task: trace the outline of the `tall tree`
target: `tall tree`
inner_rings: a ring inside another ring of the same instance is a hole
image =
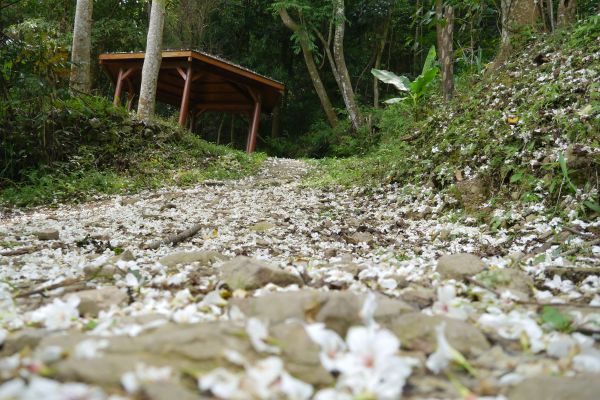
[[[70,89],[86,93],[91,92],[90,64],[91,30],[92,26],[93,0],[77,0],[73,37],[71,62],[72,62],[70,78]]]
[[[147,37],[146,50],[142,71],[141,86],[137,114],[140,119],[147,121],[153,116],[154,112],[157,83],[162,57],[162,44],[164,23],[166,8],[166,0],[153,0],[151,10],[149,28]]]
[[[528,26],[533,26],[537,20],[538,16],[538,9],[536,0],[501,0],[500,4],[501,10],[501,46],[500,51],[496,59],[495,66],[499,66],[507,59],[510,54],[511,46],[511,37],[522,28]]]
[[[438,56],[441,66],[442,91],[445,100],[449,100],[453,95],[454,88],[453,49],[454,25],[454,9],[452,5],[446,3],[442,0],[436,0],[437,31]]]
[[[343,99],[353,127],[356,131],[362,123],[362,117],[359,110],[346,64],[344,52],[344,41],[346,20],[345,13],[345,5],[344,0],[333,0],[333,6],[335,25],[333,45],[333,54],[339,79],[340,88],[341,94]]]
[[[384,21],[378,41],[376,51],[374,66],[375,69],[381,69],[382,60],[383,54],[385,49],[390,28],[392,19],[392,15],[393,9],[391,4],[390,6],[387,15]],[[374,75],[373,80],[373,105],[375,109],[379,108],[380,97],[379,86],[379,80]]]
[[[285,26],[292,30],[296,36],[302,51],[303,55],[312,83],[319,98],[323,109],[327,117],[329,123],[333,128],[338,124],[338,119],[323,83],[321,79],[315,62],[310,40],[304,26],[302,28],[298,23],[293,20],[285,8],[279,8],[279,14],[281,19]]]
[[[558,8],[557,17],[557,27],[564,27],[570,25],[574,20],[576,15],[577,7],[577,0],[560,0]]]

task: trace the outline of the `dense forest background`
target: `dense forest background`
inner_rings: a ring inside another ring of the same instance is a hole
[[[221,56],[285,83],[288,89],[282,104],[280,127],[268,134],[269,125],[263,126],[263,148],[276,153],[291,155],[324,156],[331,153],[344,155],[360,150],[355,147],[336,147],[335,133],[328,127],[301,53],[299,39],[303,32],[308,33],[311,49],[325,87],[338,114],[345,113],[344,103],[327,60],[326,48],[320,38],[331,43],[333,26],[336,22],[331,1],[206,0],[177,0],[168,2],[164,36],[164,48],[193,48]],[[345,2],[346,26],[344,52],[348,72],[359,106],[365,109],[364,115],[373,115],[374,78],[369,71],[374,67],[395,72],[412,78],[419,74],[429,48],[436,44],[436,1],[418,0],[350,0]],[[5,0],[0,2],[0,30],[3,34],[2,59],[3,91],[9,81],[11,87],[32,91],[32,95],[63,87],[69,56],[76,2],[67,0],[50,0],[42,2],[29,0]],[[144,51],[151,3],[141,0],[107,0],[95,2],[93,13],[92,52],[92,81],[94,93],[111,98],[113,87],[95,60],[101,52]],[[455,8],[454,57],[456,72],[459,77],[483,70],[496,56],[500,45],[501,17],[501,1],[481,0],[446,1]],[[277,12],[283,5],[301,26],[301,32],[293,32],[284,25]],[[578,1],[577,12],[583,14],[593,12],[597,7],[597,1]],[[208,133],[218,129],[222,117],[206,118],[202,129]],[[380,84],[381,99],[394,95],[392,86]],[[162,115],[168,115],[172,110],[161,108]],[[236,129],[245,130],[243,120]],[[559,8],[559,1],[554,1],[553,8]],[[340,134],[348,126],[344,125],[336,134]],[[363,138],[368,142],[377,139]]]

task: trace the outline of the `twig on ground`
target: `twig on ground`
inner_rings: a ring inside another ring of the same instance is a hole
[[[540,303],[536,301],[529,301],[514,299],[510,300],[517,304],[533,306],[540,307],[548,306],[553,307],[566,307],[581,308],[600,309],[600,306],[594,305],[585,304],[563,303]],[[494,294],[499,297],[501,297],[501,293],[494,289],[487,286],[481,282],[471,277],[467,277],[466,280],[471,283],[488,291]]]
[[[18,293],[14,298],[19,298],[28,297],[37,294],[42,294],[47,291],[82,283],[86,281],[85,279],[77,278],[69,278],[60,282],[50,285],[24,292]]]
[[[142,245],[141,248],[147,250],[154,250],[158,249],[161,245],[165,244],[169,244],[176,245],[194,236],[203,228],[203,224],[196,224],[190,228],[175,235],[170,236],[166,238],[146,244]]]
[[[593,246],[600,244],[600,239],[597,239],[592,241],[583,243],[583,245],[581,246],[561,253],[561,256],[569,256],[577,254],[580,250],[582,250],[584,246],[590,247]]]
[[[40,248],[36,246],[30,246],[28,247],[23,247],[15,249],[2,252],[0,252],[0,256],[16,256],[20,255],[29,254],[37,251],[41,249]]]

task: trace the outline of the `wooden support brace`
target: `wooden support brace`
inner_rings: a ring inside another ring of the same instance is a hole
[[[181,127],[185,127],[187,116],[189,112],[190,96],[191,86],[193,77],[192,74],[192,67],[191,63],[189,63],[187,71],[185,75],[185,81],[183,93],[180,110],[179,120],[179,124]]]
[[[124,73],[123,68],[120,68],[116,84],[115,93],[114,97],[113,104],[116,108],[120,103],[120,99],[122,90],[123,82],[123,75]]]
[[[256,95],[256,99],[252,116],[246,149],[247,153],[254,153],[256,146],[256,142],[259,128],[261,112],[262,102],[260,95]]]

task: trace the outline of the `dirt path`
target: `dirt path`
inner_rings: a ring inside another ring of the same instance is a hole
[[[320,189],[303,187],[300,178],[311,168],[300,160],[268,159],[258,176],[238,181],[208,182],[189,189],[174,188],[76,205],[0,216],[0,398],[9,398],[57,398],[257,398],[338,399],[355,398],[454,398],[469,392],[481,398],[550,398],[545,391],[575,398],[591,398],[600,391],[599,382],[584,373],[600,373],[600,352],[597,341],[600,320],[598,224],[547,218],[543,207],[515,205],[495,213],[508,216],[498,230],[454,210],[456,201],[425,188],[387,186],[375,189]],[[177,244],[146,249],[150,243],[171,238],[194,226],[194,233]],[[448,350],[446,339],[467,361],[457,363],[456,354]],[[539,302],[565,304],[543,312]]]

